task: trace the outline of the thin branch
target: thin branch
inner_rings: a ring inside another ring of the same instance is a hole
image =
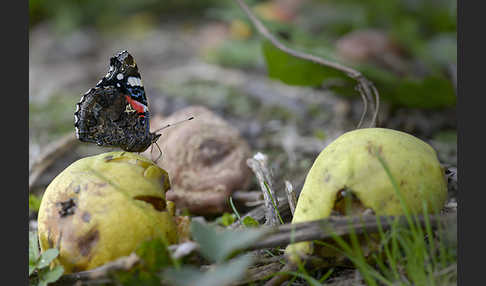
[[[364,103],[364,110],[357,128],[360,128],[367,112],[367,103],[369,99],[375,98],[377,102],[374,102],[374,110],[371,122],[369,127],[373,127],[376,126],[376,120],[379,110],[379,93],[372,83],[372,82],[367,79],[358,71],[344,65],[309,54],[293,50],[285,45],[273,35],[253,13],[243,0],[235,0],[240,7],[245,13],[253,24],[260,34],[272,43],[276,47],[282,51],[295,57],[302,59],[327,67],[333,68],[344,73],[358,82],[358,90]]]
[[[309,222],[293,224],[287,224],[276,227],[272,230],[268,230],[268,234],[247,249],[251,250],[276,247],[283,247],[293,242],[320,240],[332,237],[333,233],[339,236],[346,235],[353,231],[358,234],[366,232],[370,233],[378,231],[379,224],[377,222],[377,217],[372,215],[360,217],[338,217]],[[440,224],[449,225],[458,218],[455,213],[442,216],[436,215],[432,215],[428,217],[429,222],[432,227],[438,227]],[[392,226],[396,217],[390,216],[379,217],[382,229],[387,230]],[[402,226],[407,226],[408,222],[405,217],[400,216],[398,224]],[[421,226],[425,226],[425,220],[423,216],[419,216],[417,221]]]
[[[289,181],[285,180],[285,189],[287,194],[287,198],[292,215],[293,216],[294,214],[297,201],[296,195],[293,189],[293,187],[291,183]]]
[[[63,275],[59,280],[52,284],[56,286],[73,285],[76,281],[80,281],[89,284],[105,284],[111,282],[110,275],[115,272],[120,271],[127,271],[131,269],[140,262],[140,258],[133,252],[130,256],[122,257],[114,261],[101,266],[91,270],[85,271],[69,274]]]

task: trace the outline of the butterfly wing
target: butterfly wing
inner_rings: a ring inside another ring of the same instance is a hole
[[[76,136],[80,141],[95,143],[101,146],[119,147],[129,152],[141,152],[147,149],[160,136],[150,132],[149,119],[149,112],[147,106],[147,101],[136,63],[128,52],[124,51],[111,58],[109,71],[97,85],[84,94],[77,106],[75,114],[75,124]]]
[[[140,74],[136,63],[132,56],[127,51],[123,51],[110,58],[110,65],[108,73],[105,76],[96,86],[99,87],[115,86],[120,89],[121,92],[127,94],[132,100],[137,102],[138,106],[132,107],[142,116],[147,115],[143,113],[148,113],[147,100]]]

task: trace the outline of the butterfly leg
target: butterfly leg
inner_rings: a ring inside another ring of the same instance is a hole
[[[158,161],[162,156],[162,152],[158,144],[156,143],[158,142],[154,142],[154,143],[157,147],[158,149],[160,154],[154,162],[157,163]],[[152,145],[153,147],[153,144]]]

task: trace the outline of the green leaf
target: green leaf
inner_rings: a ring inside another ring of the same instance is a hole
[[[201,254],[207,259],[216,263],[220,263],[226,259],[237,250],[247,247],[260,238],[265,233],[261,230],[251,229],[240,230],[236,231],[232,230],[219,230],[214,226],[212,226],[195,221],[192,221],[191,226],[191,233],[195,240],[199,243]]]
[[[409,107],[428,108],[439,108],[453,106],[456,104],[456,98],[453,83],[449,80],[440,76],[431,75],[421,79],[405,78],[399,81],[395,88],[394,101],[395,103]]]
[[[439,73],[432,73],[422,78],[418,78],[408,75],[401,77],[391,72],[373,65],[367,64],[352,67],[359,71],[376,85],[382,99],[396,105],[414,108],[442,108],[456,105],[455,89],[451,80]],[[269,77],[278,79],[287,84],[292,85],[315,86],[320,85],[328,80],[333,80],[337,79],[343,82],[340,85],[330,88],[339,95],[350,96],[357,96],[358,94],[354,89],[356,82],[343,73],[332,68],[327,67],[305,60],[294,57],[276,48],[270,42],[266,41],[263,44],[263,51],[266,62]],[[327,57],[338,62],[340,61],[334,59],[332,53],[328,52]]]
[[[39,257],[39,249],[37,232],[31,231],[29,231],[29,264],[31,263],[35,264],[37,261]]]
[[[33,271],[34,272],[36,268],[36,264],[31,264],[33,263],[29,262],[29,276],[32,275]]]
[[[190,286],[194,285],[203,286],[229,285],[241,278],[245,274],[247,267],[251,264],[251,260],[250,256],[246,255],[237,258],[227,263],[216,266],[210,270],[203,272],[197,268],[192,266],[185,266],[179,269],[169,268],[163,274],[163,278],[168,281],[171,285],[182,286]]]
[[[55,282],[56,281],[61,277],[64,272],[64,269],[60,264],[52,269],[46,269],[40,272],[39,275],[39,284],[37,285],[46,285],[49,283]]]
[[[37,268],[43,268],[47,266],[58,256],[59,252],[57,249],[53,248],[47,250],[41,254],[39,260],[37,264]]]
[[[145,267],[148,271],[153,272],[157,271],[164,267],[171,265],[172,261],[165,241],[159,238],[144,242],[140,245],[136,251],[136,253],[145,263]]]
[[[268,76],[272,78],[278,79],[285,83],[290,85],[307,86],[319,86],[327,79],[339,79],[353,83],[352,80],[344,73],[333,68],[327,67],[305,60],[292,56],[280,50],[268,41],[264,41],[262,45],[263,52],[268,72]]]
[[[245,225],[247,227],[255,227],[259,226],[259,225],[258,221],[257,221],[250,216],[246,216],[243,220],[243,225]]]
[[[364,65],[359,67],[363,74],[373,81],[380,93],[381,98],[396,105],[414,108],[441,108],[454,106],[456,102],[455,90],[452,82],[447,78],[439,74],[431,74],[422,78],[418,78],[409,76],[399,77],[382,69],[368,65]]]
[[[228,213],[224,213],[218,220],[218,224],[219,223],[224,226],[228,226],[234,223],[235,222],[235,218],[233,214]]]

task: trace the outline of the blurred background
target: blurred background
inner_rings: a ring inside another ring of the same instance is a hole
[[[114,0],[110,1],[78,0],[29,0],[29,143],[30,165],[53,142],[73,132],[73,112],[82,94],[97,83],[107,72],[110,57],[121,50],[128,50],[137,62],[148,98],[151,113],[166,116],[188,105],[203,105],[221,116],[239,130],[253,151],[265,152],[270,158],[276,177],[283,176],[299,189],[314,158],[329,142],[341,134],[356,127],[364,105],[346,76],[283,54],[264,41],[234,1],[214,0],[197,1],[181,0],[154,1],[150,0]],[[284,0],[262,1],[245,1],[271,31],[293,48],[352,66],[374,82],[380,93],[382,101],[378,125],[409,132],[429,142],[438,150],[441,163],[456,165],[456,69],[457,63],[456,0]],[[77,156],[108,151],[89,144],[79,144],[72,153]]]

